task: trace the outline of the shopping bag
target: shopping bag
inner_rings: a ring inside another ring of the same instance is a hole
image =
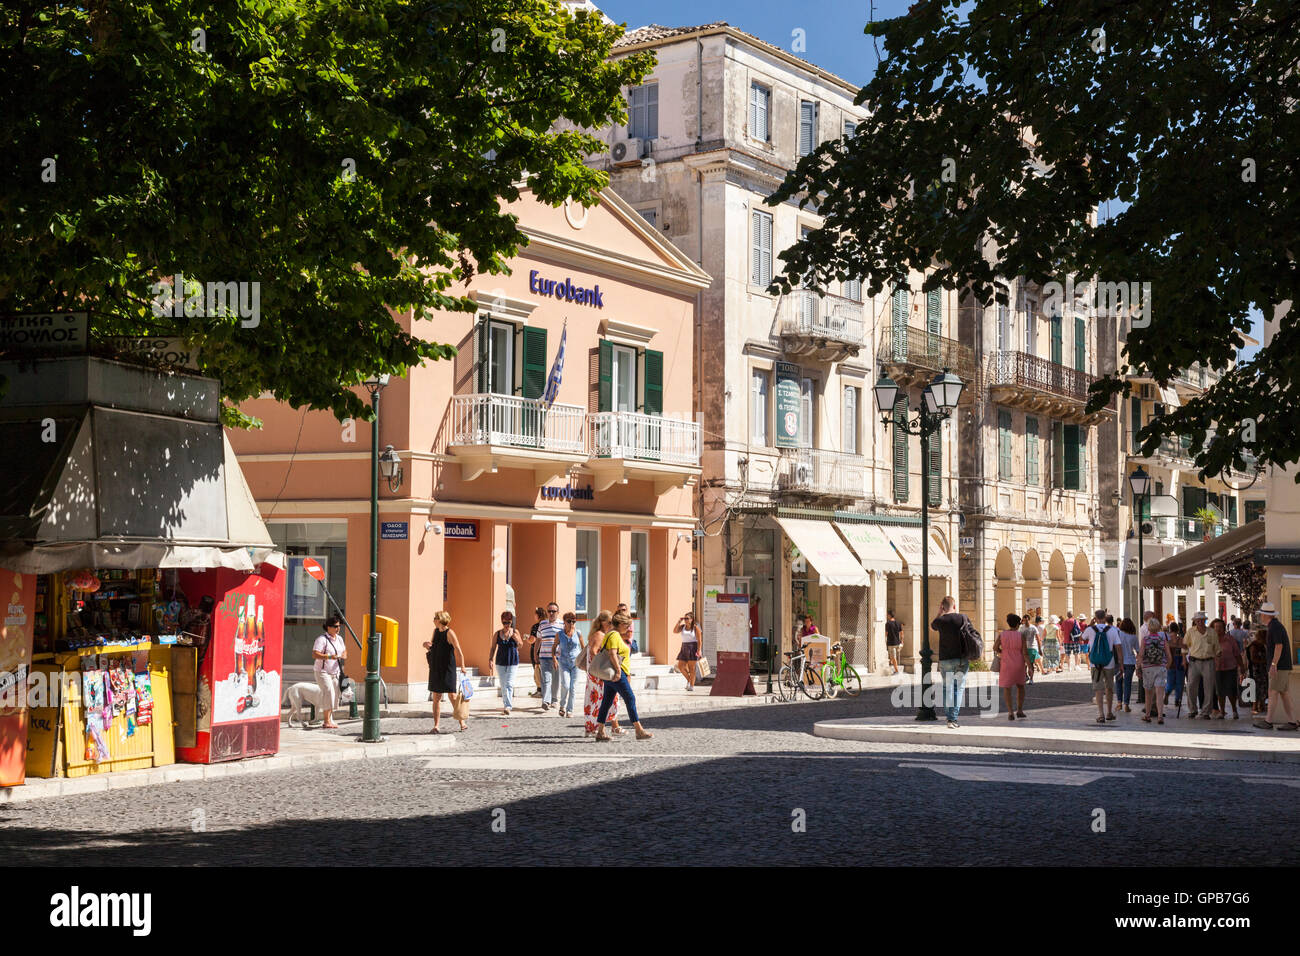
[[[468,719],[469,714],[469,703],[467,698],[462,694],[457,694],[452,696],[452,714],[453,718],[459,721]]]
[[[702,678],[706,678],[710,676],[711,670],[708,660],[702,656],[697,661],[697,679]]]
[[[460,694],[466,701],[473,697],[474,691],[473,683],[469,676],[462,676],[459,684]]]

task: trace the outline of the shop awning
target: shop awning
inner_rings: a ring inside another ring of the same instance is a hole
[[[225,567],[250,571],[259,562],[281,562],[220,424],[92,406],[68,417],[55,419],[54,442],[43,441],[40,420],[0,421],[0,443],[20,456],[30,444],[33,455],[14,459],[25,463],[22,480],[0,493],[0,567],[27,573],[48,573],[79,568],[131,569]]]
[[[802,554],[816,568],[822,584],[833,586],[868,586],[870,578],[868,574],[836,533],[830,522],[779,517],[775,519]]]
[[[836,521],[834,525],[848,542],[861,564],[866,570],[883,573],[902,572],[903,562],[880,527],[864,523]]]
[[[922,562],[921,528],[885,525],[882,529],[898,553],[906,563],[908,572],[914,574],[920,574]],[[954,572],[952,563],[932,537],[929,543],[928,569],[930,576],[951,577]]]
[[[1238,528],[1144,567],[1142,579],[1144,587],[1159,588],[1185,587],[1194,585],[1196,576],[1205,572],[1212,566],[1249,555],[1255,549],[1263,546],[1265,537],[1265,519],[1258,519]]]

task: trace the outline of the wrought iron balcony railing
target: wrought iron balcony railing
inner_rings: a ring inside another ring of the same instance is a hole
[[[967,384],[966,392],[974,393],[978,371],[973,350],[960,342],[918,327],[890,324],[885,326],[877,356],[878,363],[894,366],[909,366],[933,373],[947,369],[960,377]]]
[[[609,412],[589,415],[590,456],[596,458],[630,459],[697,468],[700,463],[700,432],[699,423],[629,412]]]
[[[488,445],[547,451],[582,454],[587,447],[582,425],[587,412],[581,406],[558,404],[547,405],[542,400],[490,393],[453,396],[451,404],[451,435],[449,444],[453,446]]]
[[[777,489],[794,494],[846,498],[860,498],[865,496],[865,461],[863,457],[824,449],[798,448],[781,450],[777,481]]]

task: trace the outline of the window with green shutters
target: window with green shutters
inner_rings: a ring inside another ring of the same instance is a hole
[[[1266,500],[1246,500],[1244,506],[1245,522],[1249,523],[1258,519],[1264,516]]]
[[[598,344],[598,351],[596,386],[597,405],[595,409],[599,412],[610,412],[613,406],[612,390],[613,344],[606,340],[601,340]]]
[[[1075,369],[1082,372],[1086,372],[1086,330],[1085,319],[1076,316],[1075,323]]]
[[[899,395],[896,399],[894,410],[893,449],[893,482],[894,498],[896,502],[907,502],[909,497],[909,452],[907,427],[908,421],[909,401],[907,395]]]
[[[1236,527],[1238,514],[1238,506],[1236,497],[1229,496],[1224,498],[1224,511],[1225,519],[1230,527]]]
[[[908,345],[907,341],[908,335],[909,291],[905,286],[894,289],[892,300],[892,334],[894,358],[899,361],[906,359]]]
[[[1063,487],[1067,490],[1082,490],[1082,457],[1079,437],[1080,431],[1080,426],[1072,424],[1066,424],[1063,428]]]
[[[1142,427],[1142,400],[1136,395],[1130,395],[1130,453],[1136,454],[1139,449],[1139,443],[1136,436]]]
[[[643,366],[644,396],[643,409],[645,414],[655,416],[662,416],[663,406],[662,388],[663,366],[663,353],[647,349],[644,351]]]
[[[998,415],[998,479],[1011,479],[1013,475],[1012,470],[1012,417],[1009,411],[999,410]]]
[[[751,258],[751,284],[765,287],[772,282],[772,233],[773,219],[771,214],[755,210],[752,215]]]
[[[1034,487],[1041,482],[1040,473],[1038,419],[1031,416],[1026,416],[1026,483]]]
[[[1081,424],[1078,428],[1078,490],[1087,492],[1088,488],[1088,426]]]
[[[478,321],[475,331],[474,341],[475,345],[475,393],[486,394],[491,391],[491,368],[489,356],[490,348],[489,342],[490,328],[490,321],[487,316],[481,316]]]
[[[934,361],[940,355],[941,317],[941,291],[936,289],[927,292],[926,311],[927,346],[926,351],[927,357]]]
[[[1063,330],[1062,317],[1058,314],[1053,314],[1050,321],[1051,339],[1050,343],[1051,351],[1051,361],[1058,365],[1063,364]]]
[[[931,507],[938,507],[941,502],[941,483],[940,478],[942,459],[942,429],[938,429],[928,437],[928,466],[926,478],[926,484],[927,504]]]
[[[538,399],[544,394],[548,375],[547,354],[547,329],[525,326],[522,330],[522,396],[526,399]]]

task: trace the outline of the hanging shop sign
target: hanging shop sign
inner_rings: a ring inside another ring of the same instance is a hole
[[[115,336],[101,340],[119,353],[147,359],[158,363],[194,369],[198,368],[198,350],[189,346],[185,339],[172,337],[141,337]]]
[[[529,292],[603,309],[603,295],[598,284],[588,288],[574,285],[572,279],[566,276],[563,280],[540,278],[538,270],[531,270],[529,278]]]
[[[444,527],[445,538],[449,540],[460,540],[477,541],[479,536],[479,526],[478,521],[445,521]]]
[[[800,393],[800,366],[778,361],[775,365],[775,446],[780,447],[797,447],[799,443],[801,398]]]

